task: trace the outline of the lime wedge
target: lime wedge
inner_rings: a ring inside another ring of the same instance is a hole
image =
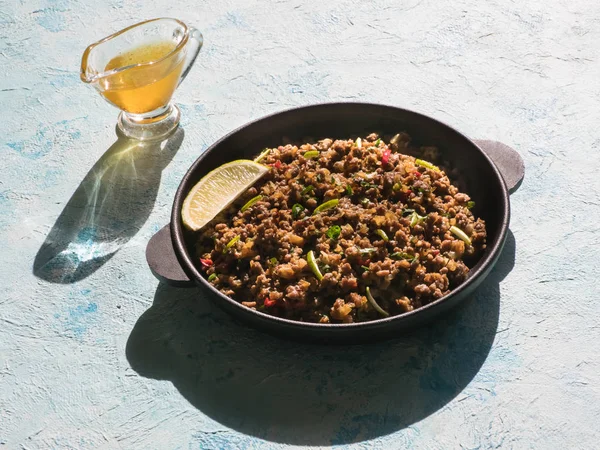
[[[183,202],[182,211],[182,220],[185,227],[193,231],[199,230],[214,218],[217,214],[228,206],[247,189],[269,171],[269,167],[263,165],[250,160],[237,160],[225,164],[208,173],[192,188]]]

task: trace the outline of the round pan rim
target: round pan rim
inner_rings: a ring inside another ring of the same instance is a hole
[[[236,128],[219,139],[207,148],[192,164],[182,179],[174,197],[171,219],[171,236],[178,259],[185,273],[197,284],[206,289],[210,290],[221,299],[235,308],[243,315],[249,315],[287,327],[318,330],[322,332],[328,329],[360,330],[388,326],[392,323],[397,325],[403,322],[410,322],[417,316],[442,307],[446,303],[467,289],[481,276],[485,275],[490,265],[495,263],[504,244],[508,230],[510,219],[510,206],[509,193],[505,183],[498,169],[486,153],[468,137],[453,127],[444,122],[427,115],[408,109],[379,103],[335,101],[299,106],[276,112],[248,122]],[[446,295],[426,305],[406,313],[363,322],[335,324],[326,324],[297,321],[270,315],[247,307],[225,295],[215,288],[203,277],[193,263],[184,241],[181,214],[181,207],[187,192],[183,192],[183,187],[199,168],[205,158],[224,141],[231,136],[248,127],[271,120],[273,117],[301,110],[331,107],[337,105],[353,105],[359,107],[372,107],[390,109],[418,116],[424,120],[434,122],[453,131],[469,142],[485,159],[491,167],[498,183],[502,188],[503,211],[497,239],[493,246],[479,262],[476,270],[470,271],[466,281]]]

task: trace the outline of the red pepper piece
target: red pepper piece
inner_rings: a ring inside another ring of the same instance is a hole
[[[265,307],[270,307],[275,305],[276,304],[276,300],[271,300],[270,298],[266,298],[263,303]]]
[[[409,197],[412,193],[411,189],[406,191],[400,192],[401,200],[403,201],[407,201]]]
[[[270,164],[270,166],[275,168],[276,169],[280,169],[282,164],[280,160],[277,160],[274,164]]]
[[[389,159],[391,154],[391,150],[387,149],[385,150],[384,150],[382,158],[382,164],[386,165],[387,164],[389,163]]]
[[[203,267],[207,268],[212,266],[213,265],[213,261],[210,259],[200,259],[200,263],[201,263]]]
[[[418,171],[415,171],[414,174],[417,178],[419,178],[423,175]]]

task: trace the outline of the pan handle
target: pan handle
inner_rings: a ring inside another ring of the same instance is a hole
[[[149,268],[155,277],[160,281],[175,287],[194,287],[195,283],[186,275],[178,260],[172,243],[170,225],[166,225],[160,230],[150,239],[146,248],[146,257]]]
[[[474,140],[475,144],[492,160],[500,172],[507,186],[509,193],[514,193],[519,187],[524,177],[525,171],[524,161],[517,151],[507,145],[497,141],[485,140]]]

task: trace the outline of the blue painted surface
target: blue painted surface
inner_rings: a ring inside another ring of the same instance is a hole
[[[449,5],[431,0],[317,1],[138,2],[71,0],[0,3],[0,60],[4,69],[0,82],[0,237],[2,285],[0,289],[0,448],[270,449],[307,446],[361,449],[428,448],[597,448],[600,371],[595,343],[600,339],[597,250],[599,245],[600,159],[597,119],[600,27],[600,4],[583,0],[545,3],[459,0]],[[474,137],[503,141],[519,150],[527,166],[526,180],[512,199],[511,235],[497,266],[469,304],[434,325],[402,339],[375,345],[336,348],[287,343],[241,326],[206,302],[199,292],[159,286],[146,267],[144,252],[148,239],[168,221],[173,194],[184,171],[213,141],[249,120],[293,106],[333,100],[364,100],[398,105],[428,113]],[[183,114],[183,129],[163,146],[143,146],[116,137],[114,130],[117,113],[77,77],[81,54],[89,43],[137,21],[155,16],[177,16],[201,29],[207,41],[198,63],[175,96]]]

